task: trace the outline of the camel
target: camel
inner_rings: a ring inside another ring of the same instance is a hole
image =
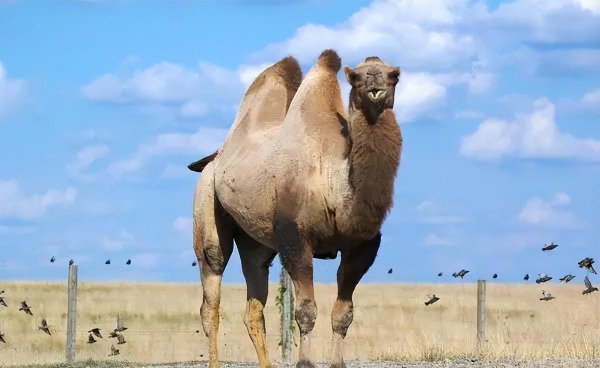
[[[313,285],[313,258],[336,258],[339,251],[341,259],[337,274],[338,292],[331,316],[333,334],[331,367],[345,367],[343,356],[343,341],[353,318],[353,293],[358,283],[374,262],[381,240],[381,226],[392,205],[394,183],[401,156],[402,136],[393,111],[395,89],[401,68],[389,66],[377,57],[369,57],[355,68],[344,67],[345,78],[351,86],[349,110],[344,109],[337,74],[341,68],[341,60],[334,50],[324,50],[303,81],[297,61],[289,56],[262,72],[248,89],[241,103],[238,114],[221,148],[210,156],[191,165],[191,169],[202,172],[194,196],[194,248],[200,263],[203,299],[200,311],[204,330],[209,339],[209,367],[218,368],[217,336],[219,321],[220,286],[223,272],[232,252],[234,239],[238,249],[247,286],[247,302],[244,322],[255,348],[260,367],[272,367],[266,349],[263,309],[267,300],[269,265],[278,252],[294,284],[295,296],[295,316],[300,334],[299,358],[296,367],[316,367],[311,355],[311,336],[317,314]]]

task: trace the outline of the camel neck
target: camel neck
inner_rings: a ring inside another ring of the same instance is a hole
[[[391,108],[384,110],[377,118],[375,124],[369,124],[362,111],[351,108],[349,118],[350,133],[352,144],[349,156],[349,183],[351,188],[352,198],[347,204],[344,212],[348,214],[348,226],[347,231],[361,238],[369,238],[375,236],[382,224],[385,217],[392,206],[394,181],[399,164],[402,146],[402,139],[401,132]]]

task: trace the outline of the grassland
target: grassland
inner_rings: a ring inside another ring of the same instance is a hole
[[[371,360],[433,360],[474,355],[476,334],[476,285],[412,284],[379,285],[361,284],[355,293],[355,318],[346,340],[346,357],[350,359]],[[127,343],[119,346],[122,354],[113,359],[150,363],[205,360],[207,356],[207,341],[202,332],[199,314],[202,287],[198,284],[79,283],[77,327],[77,359],[106,359],[114,339],[104,338],[93,344],[87,344],[87,330],[98,326],[106,336],[114,327],[116,315],[120,314],[129,329],[125,333]],[[545,302],[538,300],[541,289],[539,285],[489,284],[487,292],[487,342],[484,354],[489,358],[537,359],[550,358],[600,359],[600,292],[585,296],[581,295],[581,285],[548,285],[556,300]],[[4,333],[8,344],[0,344],[0,365],[62,362],[65,354],[66,316],[66,285],[49,283],[5,282],[0,285],[9,308],[0,308],[0,330]],[[233,361],[255,361],[255,353],[242,321],[242,315],[245,308],[245,285],[224,285],[222,292],[220,342],[221,359]],[[330,313],[335,297],[336,285],[323,284],[315,286],[319,312],[314,334],[313,348],[318,360],[328,360],[330,333]],[[276,285],[271,285],[270,296],[265,312],[270,356],[276,361],[279,356],[278,311],[274,301]],[[49,336],[36,329],[43,317],[51,324],[53,335]],[[442,300],[428,307],[424,306],[425,294],[435,292]],[[34,313],[33,317],[17,311],[21,300],[27,300]]]

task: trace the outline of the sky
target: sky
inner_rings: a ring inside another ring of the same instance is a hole
[[[403,133],[404,145],[394,193],[394,205],[383,226],[379,255],[363,282],[459,282],[448,275],[462,268],[471,270],[464,282],[498,275],[496,282],[520,282],[524,274],[548,273],[556,279],[569,272],[584,278],[576,262],[587,256],[600,260],[600,2],[594,0],[434,1],[238,1],[174,2],[78,1],[34,2],[0,0],[0,280],[65,280],[69,258],[78,263],[80,280],[115,280],[199,282],[192,245],[192,198],[199,175],[187,170],[186,165],[218,149],[227,133],[246,88],[260,71],[288,54],[297,58],[305,75],[323,49],[334,48],[345,65],[354,66],[373,54],[402,69],[394,109]],[[315,281],[334,282],[338,260],[315,260]],[[244,282],[236,250],[224,274],[224,282]],[[275,261],[269,279],[278,280],[280,265]],[[339,72],[345,102],[350,88]],[[540,248],[551,241],[560,247],[545,253]]]

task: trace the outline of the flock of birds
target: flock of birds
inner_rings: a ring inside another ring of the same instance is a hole
[[[55,263],[56,259],[55,255],[50,258],[50,263]],[[105,265],[109,265],[111,264],[111,260],[109,259],[108,258],[105,262]],[[127,265],[131,265],[132,263],[131,259],[129,259],[125,262],[126,264]],[[72,259],[70,259],[68,265],[69,263],[69,266],[74,264],[74,260]]]
[[[117,338],[117,345],[125,344],[126,342],[122,332],[128,329],[128,328],[124,326],[122,321],[119,315],[117,315],[116,326],[109,334],[108,338]],[[102,338],[101,329],[97,327],[88,330],[88,338],[87,343],[90,344],[98,342],[95,337]],[[39,330],[50,336],[53,335],[46,319],[44,317],[38,327]],[[25,300],[21,302],[19,310],[28,315],[33,316],[32,307],[28,305]],[[0,307],[9,308],[5,300],[5,291],[0,289]],[[112,344],[111,344],[109,356],[115,356],[120,354],[120,351]],[[6,343],[5,334],[0,330],[0,343]]]
[[[598,274],[597,273],[593,266],[594,262],[593,258],[587,257],[578,262],[579,268],[585,269],[590,273]],[[593,286],[588,276],[586,274],[584,281],[585,288],[582,292],[583,295],[589,294],[600,289]],[[551,280],[553,278],[545,273],[540,273],[535,281],[538,284],[544,283]],[[423,303],[428,306],[440,300],[440,298],[434,294],[427,294],[427,300]],[[451,273],[454,278],[463,278],[471,271],[464,269]],[[542,294],[541,301],[548,301],[556,298],[551,293],[545,290],[542,290]],[[558,247],[558,244],[552,242],[548,244],[544,244],[541,251],[550,251]],[[576,276],[568,274],[559,279],[561,282],[568,283],[573,280]],[[524,282],[529,280],[529,274],[525,274],[523,278]],[[495,272],[491,277],[496,280],[498,276]],[[439,277],[443,276],[443,272],[440,272],[436,275]],[[389,274],[393,273],[393,269],[389,268],[388,273]]]

